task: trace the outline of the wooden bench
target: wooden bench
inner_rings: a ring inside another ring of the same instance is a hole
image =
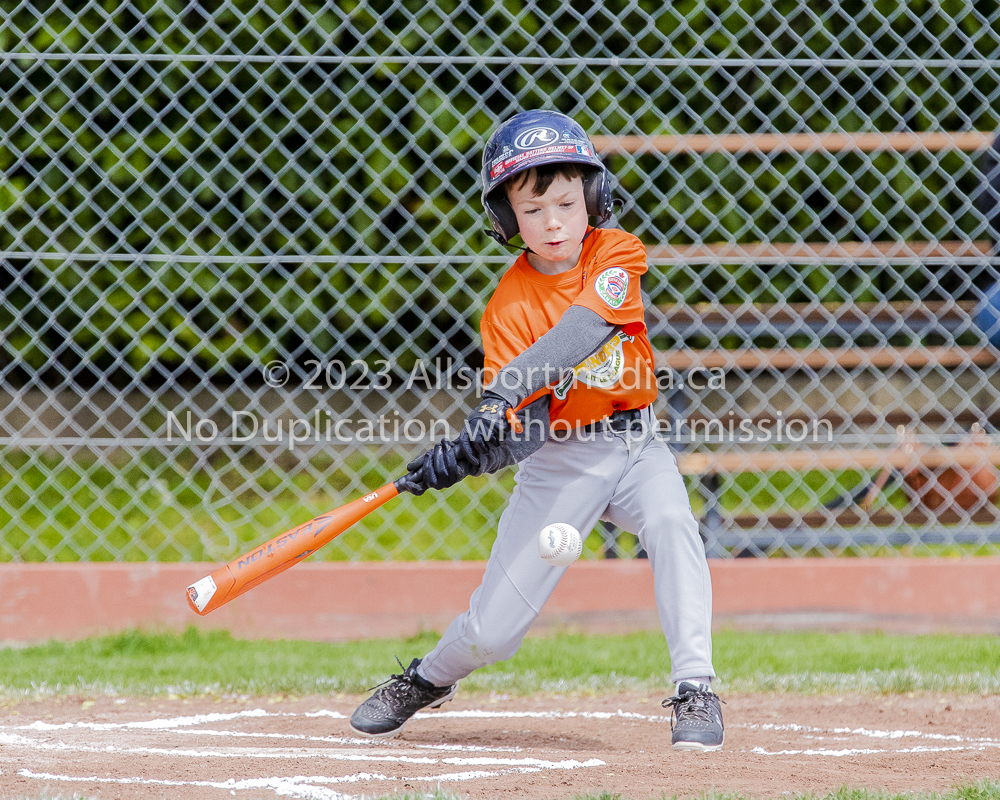
[[[805,369],[818,370],[839,367],[846,369],[867,368],[883,369],[904,366],[919,368],[934,365],[951,368],[971,365],[988,366],[997,363],[998,353],[991,346],[985,345],[976,348],[919,346],[911,348],[877,347],[852,347],[832,349],[819,348],[805,351],[789,348],[758,349],[743,351],[677,349],[655,354],[655,366],[659,369],[668,368],[683,372],[694,368],[756,370],[768,369],[785,371]]]
[[[903,152],[922,151],[935,152],[951,150],[974,151],[986,149],[993,143],[994,133],[990,131],[974,132],[905,132],[755,134],[733,134],[715,135],[705,134],[634,136],[592,136],[591,140],[598,153],[607,154],[616,152],[635,153],[653,152],[665,154],[725,152],[729,153],[832,152],[856,151],[861,152],[877,152],[886,151]]]
[[[650,263],[697,263],[702,262],[725,263],[803,261],[813,262],[884,261],[904,262],[942,260],[951,263],[958,259],[970,259],[980,261],[992,253],[992,244],[989,240],[903,241],[767,243],[711,243],[684,245],[660,245],[647,248],[647,256]]]
[[[975,313],[976,301],[949,301],[895,302],[745,304],[724,304],[704,303],[685,305],[659,305],[650,310],[647,321],[652,336],[670,330],[704,329],[717,330],[735,323],[745,330],[762,325],[782,329],[807,327],[811,329],[828,328],[831,324],[845,330],[872,328],[885,331],[903,324],[908,328],[924,330],[934,327],[952,330],[969,321]]]
[[[722,474],[825,471],[871,472],[891,467],[905,473],[920,467],[939,472],[946,469],[1000,466],[1000,447],[919,447],[906,452],[898,448],[810,449],[755,451],[681,452],[676,455],[682,474],[699,477],[708,504],[701,523],[715,555],[723,555],[719,537],[738,538],[739,530],[761,539],[762,529],[790,544],[808,545],[819,530],[832,543],[859,531],[903,525],[914,526],[1000,523],[1000,512],[990,503],[967,514],[948,506],[934,512],[917,506],[900,512],[886,508],[864,511],[854,506],[833,510],[822,507],[795,513],[785,512],[723,516],[718,500]],[[668,333],[681,339],[697,334],[729,332],[749,337],[750,332],[771,329],[828,333],[834,327],[844,336],[877,330],[894,334],[904,333],[918,342],[929,333],[968,328],[975,305],[966,301],[935,301],[919,303],[892,303],[660,306],[650,310],[650,333]],[[1000,353],[987,343],[967,347],[915,345],[899,347],[784,348],[739,350],[676,348],[654,352],[656,368],[683,372],[694,368],[753,371],[891,369],[936,366],[949,369],[996,365]],[[671,404],[677,417],[684,414],[671,397]],[[877,536],[870,532],[864,535],[877,542]]]
[[[846,369],[882,369],[936,365],[946,368],[994,365],[1000,357],[1000,353],[986,342],[968,347],[925,345],[918,343],[921,338],[937,332],[953,332],[964,326],[974,330],[971,320],[976,304],[971,301],[892,302],[891,303],[732,305],[714,304],[657,306],[647,314],[647,326],[650,336],[668,335],[681,341],[692,336],[725,332],[745,337],[807,333],[846,337],[876,331],[891,335],[905,335],[918,341],[909,345],[860,347],[760,348],[732,350],[714,349],[699,350],[681,346],[656,352],[655,368],[683,371],[695,368],[754,370],[819,370],[840,367]]]
[[[910,443],[892,448],[808,449],[765,451],[679,453],[676,457],[681,474],[716,477],[723,473],[765,473],[778,471],[805,472],[813,470],[836,471],[871,471],[891,468],[904,475],[919,469],[931,470],[938,474],[947,469],[965,469],[971,474],[985,467],[1000,467],[1000,445],[983,443],[933,447]],[[1000,508],[987,504],[966,515],[951,506],[932,513],[922,508],[911,508],[902,513],[884,509],[869,513],[850,505],[840,509],[817,508],[794,514],[787,513],[769,514],[764,518],[754,515],[743,515],[730,518],[730,525],[742,529],[760,528],[763,521],[770,528],[838,526],[845,527],[867,524],[876,526],[893,524],[924,525],[933,522],[948,524],[969,521],[980,524],[1000,522]],[[717,482],[709,487],[717,489]],[[720,521],[716,513],[715,524]]]
[[[932,336],[971,329],[975,302],[933,300],[916,303],[890,303],[662,306],[650,310],[646,321],[651,337],[666,335],[681,344],[695,337],[737,334],[745,339],[806,334],[818,345],[803,349],[788,347],[697,350],[683,345],[654,353],[656,368],[680,371],[716,368],[747,371],[811,371],[940,367],[950,369],[993,366],[1000,354],[984,340],[971,347],[937,343]],[[591,137],[599,154],[659,154],[668,156],[720,153],[742,156],[768,156],[785,153],[911,153],[986,150],[995,144],[993,131],[915,133],[905,132],[619,136]],[[979,263],[994,252],[989,241],[890,241],[664,245],[647,249],[650,264],[803,263],[912,262]],[[710,492],[717,490],[719,474],[774,471],[912,469],[917,466],[939,469],[1000,465],[1000,448],[975,446],[902,449],[856,449],[678,453],[680,472],[699,477]],[[854,508],[731,518],[732,527],[745,529],[843,526],[899,524],[900,515],[884,509],[870,513]],[[948,509],[936,514],[913,508],[901,515],[905,524],[969,522],[969,517]],[[909,344],[860,347],[852,343],[856,335],[875,332],[891,338],[904,336]],[[1000,522],[995,507],[976,510],[970,520],[975,523]],[[818,346],[829,335],[845,342],[834,348]],[[719,527],[718,507],[709,510],[708,527]]]
[[[837,508],[817,507],[791,512],[724,516],[712,500],[702,521],[713,555],[723,555],[722,538],[727,531],[730,539],[751,536],[762,529],[775,532],[769,538],[776,539],[780,530],[782,542],[794,546],[805,546],[820,540],[829,545],[841,544],[849,536],[856,545],[853,529],[890,529],[900,525],[918,527],[968,524],[991,527],[981,533],[962,532],[962,538],[972,541],[977,537],[1000,541],[1000,509],[990,502],[966,512],[951,505],[932,511],[915,504],[902,510],[884,507],[867,510],[850,503]],[[676,456],[681,474],[715,478],[724,473],[765,473],[777,471],[803,472],[813,470],[845,471],[849,470],[870,471],[892,467],[904,474],[919,468],[939,471],[949,468],[981,469],[985,466],[1000,467],[1000,447],[993,445],[959,445],[951,447],[927,447],[815,450],[792,450],[759,452],[681,453]],[[873,542],[894,537],[869,533],[866,538]],[[930,537],[945,543],[951,535],[939,532]],[[909,534],[894,535],[898,543],[909,541]],[[718,491],[718,480],[704,484]]]
[[[951,467],[979,467],[987,464],[1000,467],[1000,446],[957,445],[952,447],[875,448],[819,450],[802,449],[773,451],[715,452],[681,453],[677,457],[680,473],[687,475],[702,475],[710,473],[722,473],[825,470],[832,471],[855,470],[871,470],[891,467],[905,472],[920,466],[935,469]]]
[[[919,467],[934,470],[953,468],[977,469],[987,465],[1000,467],[1000,447],[993,445],[957,445],[952,447],[932,447],[836,449],[829,450],[807,449],[764,451],[677,453],[676,458],[681,475],[712,479],[705,484],[713,497],[718,489],[718,475],[726,473],[804,472],[814,470],[843,471],[873,471],[892,467],[904,473]],[[834,509],[821,506],[800,511],[723,516],[716,504],[706,509],[702,522],[711,556],[725,555],[719,539],[725,531],[733,538],[762,530],[781,531],[781,539],[792,546],[804,546],[821,539],[830,545],[841,544],[845,536],[855,537],[852,528],[890,528],[901,524],[914,527],[969,523],[982,526],[999,526],[1000,510],[995,505],[986,504],[967,513],[949,506],[933,512],[917,506],[899,510],[881,507],[865,510],[853,504]],[[618,557],[617,530],[605,522],[605,557]],[[909,541],[909,534],[881,536],[888,540]],[[1000,542],[1000,527],[993,527],[987,537]],[[927,538],[947,539],[940,533]],[[821,536],[803,531],[825,531]],[[967,532],[958,538],[972,539]],[[879,537],[868,535],[874,544]]]

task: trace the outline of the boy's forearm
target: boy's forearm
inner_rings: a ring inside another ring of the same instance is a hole
[[[592,310],[579,306],[571,306],[563,315],[557,324],[530,347],[502,368],[486,390],[502,398],[515,407],[537,390],[557,380],[563,373],[579,364],[602,347],[619,329]]]

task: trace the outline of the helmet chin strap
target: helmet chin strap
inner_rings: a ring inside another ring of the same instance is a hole
[[[620,208],[624,206],[624,201],[616,198],[611,201],[611,209],[607,215],[599,219],[596,226],[590,228],[581,241],[581,246],[590,235],[598,229],[603,227],[608,222],[612,219],[615,205]]]
[[[513,244],[506,240],[500,234],[493,230],[489,229],[484,229],[485,234],[502,245],[510,248],[520,250],[526,252],[535,252],[528,248]]]
[[[621,209],[624,205],[624,201],[620,199],[616,198],[611,201],[611,212],[606,216],[599,219],[597,225],[590,228],[581,241],[581,246],[593,232],[602,227],[611,220],[616,205]],[[500,234],[493,230],[489,229],[484,229],[485,234],[502,245],[525,252],[534,253],[530,248],[513,244],[503,238]]]

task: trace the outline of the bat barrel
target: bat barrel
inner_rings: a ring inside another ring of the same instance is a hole
[[[274,538],[225,565],[187,587],[188,604],[196,614],[203,616],[253,588],[283,572],[303,560],[375,509],[397,495],[399,491],[395,483],[390,483],[333,511],[315,518]]]

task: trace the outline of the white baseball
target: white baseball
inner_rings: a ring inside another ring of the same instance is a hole
[[[579,531],[571,525],[564,523],[555,523],[547,526],[540,531],[538,540],[539,554],[549,564],[556,567],[566,567],[576,561],[582,553],[582,540]]]

